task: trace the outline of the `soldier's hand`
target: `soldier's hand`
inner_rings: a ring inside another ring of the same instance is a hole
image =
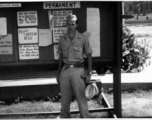
[[[87,74],[85,74],[82,76],[82,80],[83,79],[85,83],[90,83],[91,75]]]
[[[91,75],[90,74],[86,74],[86,83],[90,83],[91,77]]]

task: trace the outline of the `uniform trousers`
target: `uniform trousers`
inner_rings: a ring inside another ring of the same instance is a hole
[[[81,118],[89,118],[89,114],[88,110],[87,99],[85,95],[85,83],[83,79],[80,77],[84,75],[84,68],[68,68],[66,69],[61,71],[60,78],[60,82],[61,98],[61,112],[60,117],[63,118],[70,118],[70,107],[72,92],[73,91],[76,97],[78,104],[80,115]]]

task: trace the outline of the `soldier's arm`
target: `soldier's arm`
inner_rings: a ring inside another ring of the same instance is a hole
[[[59,56],[58,65],[57,77],[57,81],[59,84],[59,80],[61,71],[63,64],[63,54],[62,49],[61,45],[62,47],[61,43],[61,39],[60,39],[57,52]]]
[[[87,56],[88,62],[88,74],[90,74],[92,69],[92,56],[90,52]]]
[[[63,64],[63,60],[62,62],[63,56],[61,52],[59,52],[59,56],[58,67],[57,77],[57,81],[59,84],[59,79],[61,71]]]

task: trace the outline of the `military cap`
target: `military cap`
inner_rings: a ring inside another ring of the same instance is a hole
[[[76,15],[73,15],[71,14],[67,16],[67,20],[76,21],[77,19]]]

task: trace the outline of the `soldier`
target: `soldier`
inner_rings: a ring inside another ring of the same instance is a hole
[[[76,29],[78,25],[78,21],[76,15],[74,15],[70,14],[67,18],[67,30],[69,31],[60,38],[58,51],[59,57],[59,64],[58,68],[57,81],[60,85],[61,95],[61,112],[60,117],[63,118],[69,118],[70,116],[70,108],[72,89],[74,93],[78,102],[79,109],[80,113],[80,116],[83,118],[89,118],[89,114],[88,110],[87,99],[85,95],[85,82],[83,78],[84,74],[87,82],[88,81],[89,81],[91,77],[92,62],[92,58],[91,53],[92,55],[92,50],[90,46],[87,38],[83,35],[79,33]],[[87,74],[85,74],[84,63],[84,53],[87,57],[88,61]]]

